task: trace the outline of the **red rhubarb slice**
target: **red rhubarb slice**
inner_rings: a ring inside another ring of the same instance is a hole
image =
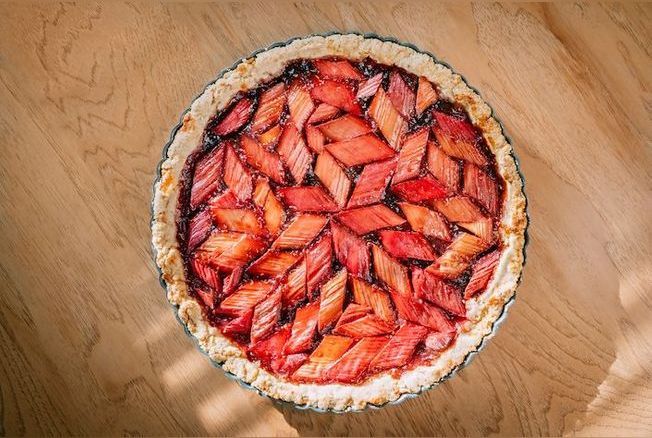
[[[383,73],[379,73],[359,84],[358,91],[356,97],[358,99],[365,99],[372,96],[376,93],[382,82],[383,77]]]
[[[225,208],[211,208],[211,214],[218,227],[222,229],[247,233],[256,235],[262,233],[263,229],[258,216],[253,210],[241,208],[237,209]]]
[[[356,99],[355,94],[351,86],[347,84],[330,80],[325,80],[315,84],[311,91],[311,97],[314,99],[341,109],[348,113],[356,115],[362,115],[362,109]]]
[[[492,242],[494,239],[493,221],[489,218],[484,217],[477,220],[473,222],[458,222],[457,225],[471,232],[477,236],[481,238],[487,242]]]
[[[314,239],[324,227],[329,219],[324,216],[309,214],[298,214],[292,221],[284,231],[279,236],[273,244],[272,248],[280,250],[285,249],[295,249],[302,248]]]
[[[394,325],[387,322],[374,314],[368,314],[353,321],[338,325],[333,332],[338,335],[348,336],[354,338],[360,338],[378,336],[391,333],[394,329]]]
[[[332,223],[331,228],[333,235],[333,240],[336,256],[340,263],[345,266],[352,275],[362,277],[368,277],[370,263],[369,252],[366,242],[349,231],[344,227],[336,223]]]
[[[390,78],[388,90],[388,95],[395,108],[405,117],[409,117],[415,109],[415,94],[405,82],[400,73],[394,71],[390,73]]]
[[[438,100],[438,95],[436,91],[432,85],[427,79],[423,77],[419,77],[416,98],[416,111],[417,115],[421,115],[425,109]]]
[[[325,136],[334,141],[340,141],[347,140],[372,132],[371,128],[365,121],[358,117],[348,114],[324,123],[317,126]]]
[[[398,226],[403,224],[407,221],[383,204],[377,204],[370,206],[357,208],[341,212],[337,216],[342,223],[353,230],[357,235],[363,235],[376,230]]]
[[[372,251],[374,263],[374,268],[377,278],[394,291],[402,295],[411,296],[412,292],[409,276],[407,268],[387,254],[386,252],[376,245],[372,245]]]
[[[331,335],[326,335],[310,356],[307,362],[302,365],[293,375],[293,377],[301,380],[314,381],[324,381],[324,374],[350,347],[353,344],[354,340],[348,337]]]
[[[451,222],[473,222],[483,218],[484,216],[478,207],[468,197],[462,196],[455,196],[447,199],[438,200],[434,202],[435,207]]]
[[[299,132],[303,129],[305,123],[313,112],[315,108],[309,93],[301,84],[294,84],[290,89],[288,96],[288,105],[291,121]]]
[[[307,271],[305,258],[302,258],[300,262],[290,271],[288,275],[282,290],[283,295],[282,299],[284,307],[291,307],[303,300],[306,296],[306,283],[307,279],[306,277]]]
[[[247,271],[251,274],[256,275],[272,277],[277,277],[286,273],[297,261],[300,257],[298,254],[280,251],[270,250],[251,264]]]
[[[283,348],[290,336],[291,330],[291,326],[287,325],[282,327],[271,336],[264,340],[253,343],[249,348],[249,352],[256,357],[268,362],[276,358],[284,356],[283,353]]]
[[[216,294],[212,289],[203,289],[199,288],[194,290],[201,300],[208,308],[212,310],[215,306]]]
[[[240,145],[248,164],[263,173],[276,182],[282,184],[285,182],[285,172],[280,158],[277,154],[268,151],[254,139],[247,135],[243,135],[240,140]]]
[[[405,120],[394,106],[391,100],[383,90],[382,88],[379,88],[373,99],[369,109],[369,114],[376,124],[387,141],[395,150],[399,149],[401,139],[407,126]]]
[[[378,371],[383,370],[398,368],[406,365],[412,357],[417,346],[421,342],[425,339],[428,333],[428,329],[422,326],[410,323],[406,323],[394,334],[387,344],[383,347],[370,364],[370,368]]]
[[[346,270],[342,270],[325,283],[320,290],[320,305],[318,323],[318,331],[322,332],[334,324],[338,320],[342,313],[345,298],[347,274]]]
[[[355,383],[364,373],[373,359],[384,346],[387,342],[387,338],[383,336],[377,337],[368,337],[362,339],[349,350],[330,368],[326,374],[326,378],[333,381],[345,383]]]
[[[372,204],[379,202],[383,199],[388,184],[396,167],[396,159],[388,160],[369,164],[364,167],[359,177],[348,202],[348,208],[357,207]]]
[[[331,276],[332,246],[332,238],[330,234],[324,234],[306,253],[306,285],[307,293],[311,294],[317,287],[321,285],[323,281]]]
[[[426,174],[425,176],[395,184],[392,185],[392,191],[402,198],[410,202],[421,202],[446,197],[447,191],[445,187],[430,174]]]
[[[301,184],[311,165],[313,157],[309,150],[306,146],[299,132],[293,124],[286,124],[278,143],[277,147],[277,151],[290,171],[296,183]]]
[[[231,320],[224,324],[221,328],[222,332],[227,335],[247,335],[250,333],[253,316],[253,310],[249,310],[243,314]]]
[[[305,212],[334,212],[339,210],[338,206],[322,187],[316,186],[303,186],[299,187],[287,187],[279,189],[278,191],[286,205],[298,211]]]
[[[339,161],[348,167],[364,164],[387,159],[394,156],[394,151],[385,143],[373,134],[366,134],[352,139],[331,143],[325,146],[328,151]]]
[[[367,315],[368,314],[372,313],[372,309],[370,307],[353,303],[350,303],[346,308],[339,319],[337,323],[336,328],[341,325],[350,322],[354,321]]]
[[[230,315],[241,316],[252,309],[267,296],[273,286],[272,283],[260,281],[251,281],[242,285],[232,294],[223,300],[220,306],[220,311]]]
[[[347,202],[351,186],[351,182],[347,175],[337,162],[329,152],[322,152],[317,158],[315,166],[314,173],[328,190],[333,198],[340,208],[343,208]]]
[[[266,244],[259,238],[242,233],[230,232],[214,231],[200,247],[197,252],[197,256],[205,263],[217,269],[231,271],[238,266],[244,265],[255,257],[265,248]]]
[[[491,279],[499,260],[500,255],[500,251],[496,250],[479,259],[474,265],[471,277],[464,292],[465,299],[469,299],[486,288]]]
[[[250,338],[253,343],[265,338],[273,332],[280,317],[281,305],[281,290],[277,288],[255,307],[253,315]]]
[[[188,250],[191,251],[193,250],[206,239],[210,232],[212,225],[212,220],[210,211],[207,209],[196,214],[188,223]]]
[[[391,323],[395,323],[395,314],[388,294],[379,288],[359,278],[351,276],[350,281],[354,301],[361,305],[367,306],[372,309],[374,313],[384,320]]]
[[[192,209],[196,208],[209,198],[211,194],[217,190],[221,186],[222,180],[223,162],[225,149],[221,147],[210,152],[197,163],[194,170],[193,183],[191,190],[190,204]]]
[[[399,153],[396,171],[393,177],[393,184],[398,183],[418,177],[420,173],[424,155],[425,155],[429,132],[426,128],[420,130],[405,137],[402,147]]]
[[[247,123],[250,118],[253,107],[253,104],[251,100],[247,98],[242,98],[237,102],[217,126],[212,129],[214,133],[220,136],[225,136],[238,130]]]
[[[478,148],[476,145],[476,136],[474,131],[472,125],[468,122],[459,118],[435,111],[434,116],[437,122],[437,126],[433,127],[433,131],[442,150],[449,155],[482,166],[487,164],[487,159]]]
[[[454,332],[455,328],[453,324],[447,317],[443,311],[437,307],[417,300],[411,295],[402,295],[396,292],[391,293],[398,315],[405,320],[413,322],[440,332]]]
[[[459,190],[460,182],[460,167],[458,161],[450,157],[432,142],[429,142],[428,147],[427,162],[427,166],[431,173],[452,192],[456,192]]]
[[[222,292],[225,297],[233,293],[237,288],[241,280],[242,276],[244,272],[244,267],[240,266],[233,269],[230,274],[225,277],[223,281]]]
[[[485,171],[472,164],[466,163],[464,167],[464,183],[463,192],[476,200],[494,216],[498,210],[498,191],[496,183]]]
[[[271,235],[276,235],[280,230],[286,219],[286,214],[282,205],[271,190],[268,182],[264,179],[259,179],[254,190],[253,198],[254,204],[263,210],[263,215],[265,226]]]
[[[314,64],[321,76],[330,79],[342,79],[359,81],[364,79],[364,76],[346,60],[335,60],[319,59],[314,61]]]
[[[284,83],[281,82],[264,91],[260,96],[258,106],[251,125],[251,130],[255,133],[263,131],[270,127],[278,122],[286,102],[285,87]]]
[[[425,207],[404,202],[400,202],[399,205],[403,213],[409,222],[412,229],[417,232],[424,234],[425,236],[437,238],[446,241],[450,241],[452,237],[449,226],[445,219],[438,213]]]
[[[258,141],[264,146],[271,146],[277,143],[281,133],[281,125],[277,124],[257,136]]]
[[[393,257],[401,259],[414,259],[430,261],[435,260],[436,256],[430,244],[420,233],[405,231],[387,230],[379,231],[379,236],[384,249]]]
[[[413,268],[412,273],[412,281],[415,292],[417,296],[428,301],[453,314],[460,316],[464,316],[467,312],[463,301],[461,292],[458,288],[431,274],[419,268]]]
[[[445,278],[455,278],[462,274],[468,268],[470,260],[483,251],[487,249],[490,244],[486,242],[482,239],[471,234],[462,232],[457,236],[453,242],[439,258],[431,265],[426,270],[438,276]]]
[[[224,180],[226,184],[240,201],[245,202],[251,199],[253,188],[253,183],[251,175],[246,169],[231,146],[227,144],[226,148]]]
[[[222,193],[216,195],[208,201],[209,209],[216,208],[238,208],[241,204],[231,190],[228,189]]]
[[[218,293],[221,292],[222,286],[222,282],[218,271],[204,264],[202,260],[198,257],[194,257],[191,262],[194,273],[206,284]]]
[[[306,142],[308,147],[314,152],[318,154],[323,152],[326,139],[324,134],[322,132],[318,127],[311,125],[307,125],[305,128]]]
[[[333,118],[340,113],[340,109],[334,106],[330,105],[326,103],[322,103],[317,106],[315,110],[308,120],[308,123],[315,124],[324,121],[329,120]]]
[[[295,318],[292,327],[291,335],[284,347],[285,354],[299,353],[310,349],[313,345],[313,339],[317,329],[319,310],[319,302],[313,302],[297,310]]]

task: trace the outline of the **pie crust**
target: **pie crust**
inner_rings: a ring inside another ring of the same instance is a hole
[[[180,319],[205,353],[228,373],[264,395],[300,406],[321,410],[343,411],[360,410],[370,406],[377,406],[418,393],[442,381],[466,363],[467,358],[481,347],[484,339],[492,334],[495,325],[514,296],[523,267],[527,225],[526,202],[522,181],[512,149],[491,109],[463,78],[431,55],[399,43],[368,35],[350,34],[331,34],[295,39],[259,52],[227,69],[196,98],[173,133],[166,149],[154,187],[152,219],[152,244],[162,284],[166,289],[168,299],[176,308]],[[485,292],[467,300],[467,319],[451,346],[428,365],[421,365],[405,371],[397,377],[388,372],[373,375],[362,383],[353,385],[335,383],[321,384],[297,383],[272,374],[248,359],[239,347],[208,322],[196,300],[189,295],[177,239],[176,219],[181,173],[187,157],[198,145],[207,122],[216,112],[226,107],[237,92],[250,89],[280,74],[288,61],[334,56],[357,60],[369,58],[381,64],[394,65],[438,85],[441,96],[462,106],[475,126],[480,129],[491,152],[495,155],[498,171],[504,180],[504,206],[497,233],[503,248],[494,274]]]

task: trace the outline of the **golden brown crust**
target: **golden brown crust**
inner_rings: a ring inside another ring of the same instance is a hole
[[[157,264],[166,287],[169,301],[178,307],[178,315],[205,353],[230,373],[270,397],[316,408],[339,410],[360,410],[369,404],[380,405],[398,398],[402,395],[417,393],[438,383],[463,363],[469,354],[477,350],[514,295],[524,262],[525,231],[527,226],[526,203],[522,188],[522,181],[512,154],[512,148],[503,134],[501,126],[493,117],[489,107],[460,77],[428,55],[396,43],[353,34],[314,36],[295,40],[283,46],[270,49],[244,60],[213,83],[194,101],[172,139],[161,166],[160,178],[155,183],[152,224],[152,241]],[[288,60],[300,58],[317,58],[325,56],[342,56],[351,59],[371,58],[382,64],[395,65],[438,84],[442,96],[459,103],[465,108],[474,124],[481,129],[491,151],[495,155],[499,171],[505,182],[505,206],[498,233],[504,247],[494,276],[485,292],[467,302],[467,321],[452,346],[429,364],[404,372],[398,379],[387,373],[374,376],[359,385],[326,384],[322,385],[293,383],[272,374],[247,359],[239,348],[207,322],[198,303],[188,295],[181,256],[177,245],[175,216],[181,170],[187,157],[198,144],[209,117],[226,106],[236,91],[253,88],[259,83],[280,74]]]

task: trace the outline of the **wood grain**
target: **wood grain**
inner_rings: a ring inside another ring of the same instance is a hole
[[[378,1],[370,2],[274,2],[202,4],[114,3],[73,5],[66,3],[1,3],[0,13],[0,435],[213,434],[250,435],[652,435],[652,69],[652,8],[650,4],[443,4]],[[436,54],[462,72],[493,106],[511,136],[526,176],[531,223],[527,265],[515,306],[496,337],[470,367],[440,387],[402,405],[355,415],[322,415],[279,406],[237,386],[212,367],[177,323],[160,287],[150,253],[149,210],[152,183],[161,150],[183,109],[219,70],[256,49],[291,36],[330,30],[361,30],[390,35]]]

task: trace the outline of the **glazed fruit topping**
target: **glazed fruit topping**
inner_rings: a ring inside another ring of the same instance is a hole
[[[278,78],[239,95],[209,122],[202,146],[186,160],[184,189],[179,200],[178,230],[190,292],[199,302],[212,324],[269,372],[298,382],[355,384],[375,374],[385,372],[400,373],[437,356],[452,343],[467,315],[467,304],[488,289],[502,253],[496,231],[502,208],[503,182],[481,134],[460,108],[441,98],[435,84],[394,67],[377,64],[369,60],[354,62],[339,57],[292,62]]]

